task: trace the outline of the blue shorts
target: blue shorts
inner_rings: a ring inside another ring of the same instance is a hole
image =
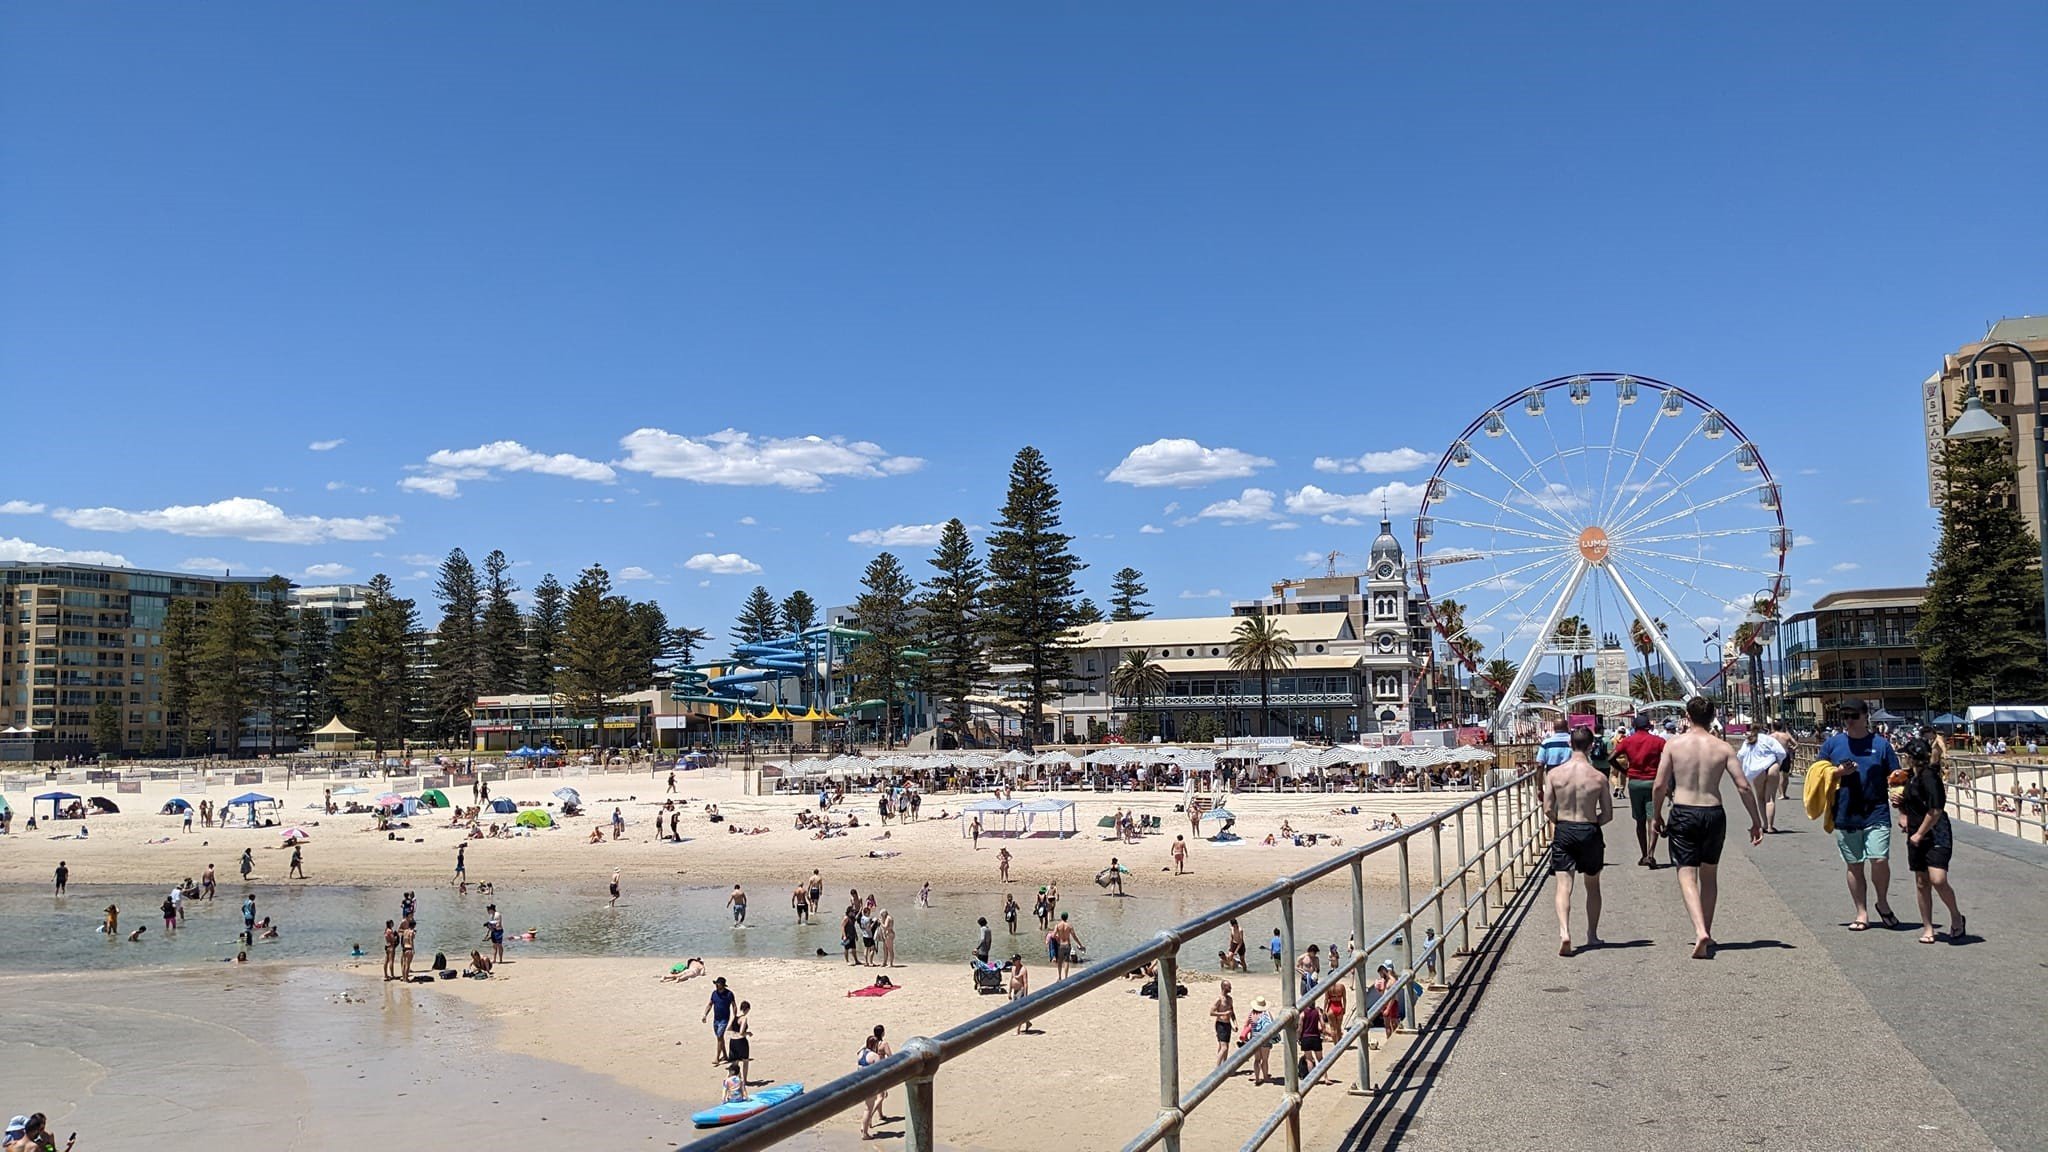
[[[1891,824],[1887,821],[1869,828],[1852,830],[1836,829],[1835,834],[1836,844],[1844,861],[1851,865],[1872,861],[1885,861],[1889,859]]]

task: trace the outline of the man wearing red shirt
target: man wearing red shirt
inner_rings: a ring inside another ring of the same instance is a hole
[[[1656,867],[1653,853],[1656,837],[1651,825],[1653,789],[1665,743],[1664,739],[1652,732],[1650,719],[1639,712],[1634,718],[1632,733],[1618,744],[1613,758],[1625,764],[1628,797],[1641,853],[1638,866]]]

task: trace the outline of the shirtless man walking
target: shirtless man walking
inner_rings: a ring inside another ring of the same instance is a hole
[[[1057,922],[1052,929],[1055,947],[1055,955],[1056,981],[1065,979],[1073,963],[1074,952],[1081,942],[1069,921],[1067,913],[1061,913]]]
[[[1715,942],[1711,934],[1717,896],[1716,874],[1728,825],[1720,791],[1723,776],[1733,780],[1750,819],[1749,838],[1752,846],[1762,843],[1762,822],[1757,798],[1733,748],[1711,733],[1715,709],[1713,702],[1697,695],[1686,703],[1689,728],[1665,742],[1653,790],[1654,833],[1669,839],[1672,862],[1677,868],[1681,892],[1696,933],[1695,959],[1710,958]],[[1672,800],[1668,823],[1661,813],[1666,796]]]
[[[1602,905],[1599,875],[1604,867],[1604,826],[1614,818],[1608,776],[1589,759],[1596,738],[1591,728],[1579,727],[1570,731],[1570,755],[1562,765],[1549,771],[1544,813],[1554,826],[1551,856],[1556,888],[1555,898],[1560,934],[1560,956],[1574,955],[1569,922],[1575,875],[1584,877],[1588,931],[1583,946],[1590,949],[1600,944],[1597,931]]]
[[[1216,1063],[1218,1067],[1230,1056],[1233,1046],[1235,1023],[1235,1014],[1231,982],[1227,979],[1220,982],[1219,994],[1209,1013],[1214,1023],[1216,1038],[1219,1046]]]

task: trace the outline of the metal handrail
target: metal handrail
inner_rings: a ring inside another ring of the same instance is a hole
[[[2043,843],[2048,843],[2048,817],[2028,815],[2028,809],[2037,804],[2048,804],[2048,800],[2025,796],[2015,797],[2010,793],[1976,785],[1976,777],[1985,774],[1995,775],[2011,774],[2016,786],[2030,771],[2036,785],[2048,792],[2048,765],[2003,761],[1995,757],[1980,757],[1950,753],[1944,766],[1948,780],[1947,787],[1952,795],[1967,795],[1967,799],[1958,804],[1957,815],[1980,827],[1988,825],[1993,831],[2005,832],[2004,822],[2011,821],[2010,834],[2026,839],[2028,825],[2037,830]],[[1972,774],[1971,784],[1956,781],[1956,770],[1968,768]],[[2008,813],[1997,808],[2000,801],[2014,802],[2015,810]],[[1989,808],[1982,801],[1989,796]]]
[[[1250,1152],[1284,1129],[1289,1152],[1299,1152],[1301,1104],[1347,1050],[1357,1049],[1360,1090],[1372,1091],[1370,1049],[1363,1039],[1375,1017],[1397,996],[1403,1001],[1405,1019],[1422,1031],[1415,1009],[1415,982],[1426,964],[1432,980],[1449,973],[1445,950],[1454,930],[1460,943],[1454,956],[1470,955],[1472,929],[1490,927],[1490,912],[1538,871],[1549,831],[1535,797],[1536,776],[1528,772],[1404,828],[1323,861],[1199,915],[1082,971],[933,1036],[911,1038],[893,1055],[685,1146],[686,1152],[743,1152],[772,1146],[898,1086],[906,1086],[907,1150],[929,1152],[935,1147],[934,1078],[945,1063],[1103,986],[1119,985],[1126,971],[1157,962],[1161,1102],[1153,1119],[1123,1149],[1138,1152],[1158,1146],[1177,1152],[1186,1117],[1266,1044],[1282,1043],[1284,1055],[1282,1098],[1241,1147]],[[1291,961],[1281,967],[1281,1001],[1266,1039],[1247,1042],[1183,1093],[1180,1086],[1177,986],[1179,951],[1184,944],[1275,901],[1281,905],[1282,950]],[[1364,862],[1389,849],[1397,854],[1402,916],[1322,978],[1306,993],[1311,1002],[1348,975],[1355,978],[1359,1017],[1303,1079],[1299,1073],[1297,1028],[1301,1004],[1295,958],[1294,897],[1303,887],[1347,869],[1351,878],[1353,939],[1366,939]],[[1390,989],[1375,998],[1364,977],[1368,956],[1399,940],[1403,957]],[[1430,840],[1429,892],[1418,902],[1413,895],[1410,845],[1423,836]],[[1443,843],[1446,829],[1455,830],[1456,871],[1447,877]],[[1418,949],[1415,928],[1426,914],[1435,937]],[[1474,850],[1467,852],[1467,823],[1475,827]],[[1448,897],[1456,914],[1445,918]]]

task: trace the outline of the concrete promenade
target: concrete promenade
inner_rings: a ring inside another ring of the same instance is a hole
[[[1780,833],[1752,850],[1732,815],[1715,933],[1723,946],[1711,960],[1690,959],[1692,936],[1672,868],[1641,869],[1626,808],[1607,830],[1603,948],[1560,958],[1551,878],[1536,883],[1469,969],[1474,980],[1445,998],[1446,1028],[1382,1075],[1381,1092],[1344,1147],[1454,1152],[1524,1149],[2024,1150],[2048,1147],[2048,847],[1958,824],[1953,876],[1969,926],[1964,944],[1920,945],[1914,890],[1901,837],[1894,845],[1891,901],[1901,928],[1850,933],[1851,908],[1833,839],[1790,804],[1780,804]],[[1574,936],[1585,931],[1581,905],[1574,914]]]

